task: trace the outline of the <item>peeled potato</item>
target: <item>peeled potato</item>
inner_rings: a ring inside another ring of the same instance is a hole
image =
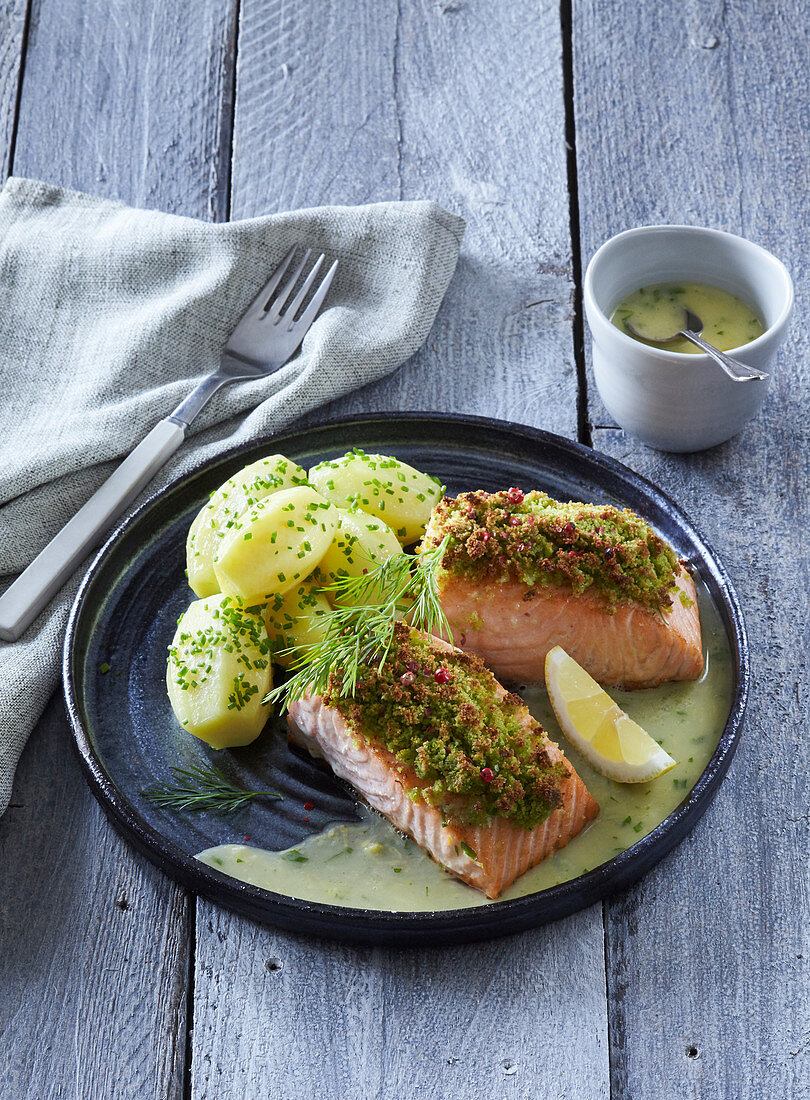
[[[296,654],[280,652],[293,648],[300,648],[316,644],[322,640],[326,632],[327,618],[331,610],[329,602],[313,582],[309,580],[284,594],[276,593],[268,602],[264,615],[272,656],[283,668],[289,668],[295,660]]]
[[[381,520],[359,510],[337,509],[338,519],[338,529],[329,548],[318,565],[318,576],[321,584],[325,586],[333,583],[342,577],[359,577],[380,563],[401,552],[401,547],[393,531]],[[349,602],[345,596],[329,592],[328,597],[338,604]]]
[[[266,628],[261,615],[243,608],[229,596],[216,595],[192,603],[179,621],[169,653],[167,668],[168,693],[174,714],[184,728],[216,749],[245,745],[253,741],[261,732],[269,713],[262,700],[273,684]]]
[[[307,476],[303,468],[281,455],[275,454],[259,460],[245,467],[216,490],[195,518],[190,528],[187,540],[187,570],[189,585],[198,597],[213,595],[221,590],[214,569],[214,558],[225,535],[245,510],[262,499],[282,490],[307,483]]]
[[[442,497],[442,487],[437,480],[394,458],[355,450],[339,459],[320,463],[309,471],[309,481],[325,498],[342,508],[356,508],[382,519],[394,532],[401,544],[406,545],[422,537],[433,507]]]
[[[311,487],[297,487],[275,493],[244,512],[222,539],[214,560],[214,571],[221,590],[237,598],[245,605],[263,604],[275,594],[296,587],[316,566],[328,549],[337,527],[337,510]]]

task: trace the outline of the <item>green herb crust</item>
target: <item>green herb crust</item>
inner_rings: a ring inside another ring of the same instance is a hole
[[[476,491],[445,498],[435,507],[422,548],[428,549],[450,536],[441,564],[443,572],[482,580],[501,581],[514,579],[538,588],[552,585],[568,587],[575,596],[590,590],[602,597],[609,611],[620,604],[639,603],[653,611],[670,610],[680,564],[674,550],[640,517],[628,509],[620,510],[612,506],[556,501],[543,492],[511,490],[492,493]],[[688,605],[691,601],[683,593],[680,598]]]
[[[498,698],[498,682],[477,657],[434,647],[428,637],[397,623],[393,647],[382,667],[362,665],[353,697],[340,693],[340,683],[333,677],[323,699],[367,738],[390,750],[411,797],[441,808],[445,819],[468,825],[484,825],[494,817],[503,817],[521,828],[534,829],[562,802],[560,783],[569,774],[563,765],[553,765],[545,748],[545,732],[529,715],[521,697],[509,694]]]

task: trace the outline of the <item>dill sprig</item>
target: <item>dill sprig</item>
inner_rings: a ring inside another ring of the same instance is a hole
[[[161,784],[147,789],[141,792],[159,806],[198,811],[214,810],[224,814],[232,814],[246,806],[252,799],[259,798],[283,799],[282,795],[273,791],[247,791],[232,784],[221,771],[212,765],[195,765],[185,768],[175,767],[171,769],[175,786]]]
[[[264,701],[289,705],[308,694],[318,695],[325,692],[332,676],[339,678],[342,693],[353,696],[355,692],[360,666],[376,664],[380,670],[390,654],[396,621],[403,620],[416,629],[431,634],[442,634],[452,641],[450,628],[439,600],[436,573],[446,550],[446,538],[438,546],[418,555],[397,554],[359,577],[341,577],[323,590],[341,595],[347,606],[335,606],[328,614],[324,636],[321,641],[295,650],[291,676],[267,695]]]

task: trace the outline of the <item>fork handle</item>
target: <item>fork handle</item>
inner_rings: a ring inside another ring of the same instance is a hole
[[[0,640],[16,641],[94,547],[99,544],[111,525],[154,476],[181,444],[185,435],[185,428],[167,417],[160,421],[0,597]]]

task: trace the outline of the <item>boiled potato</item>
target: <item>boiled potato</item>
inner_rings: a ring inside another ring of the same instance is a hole
[[[421,538],[433,507],[442,497],[442,487],[437,480],[394,458],[355,450],[334,461],[322,462],[309,471],[310,482],[327,499],[342,508],[356,508],[382,519],[394,532],[401,544],[406,545]]]
[[[289,668],[295,660],[296,654],[280,652],[294,647],[299,648],[316,644],[324,638],[331,608],[329,602],[312,581],[308,580],[284,594],[277,593],[269,600],[264,613],[265,622],[273,659],[285,668]]]
[[[297,586],[316,566],[328,549],[337,527],[337,510],[311,487],[296,487],[275,493],[254,505],[242,514],[222,539],[214,560],[214,571],[221,590],[237,598],[246,606],[266,603],[274,593],[283,593]]]
[[[192,603],[179,621],[169,653],[167,668],[168,693],[174,714],[184,728],[216,749],[245,745],[255,740],[263,728],[269,712],[262,700],[272,685],[272,678],[267,633],[261,614],[243,608],[229,596],[216,595]]]
[[[394,533],[383,521],[358,510],[337,509],[338,517],[338,529],[328,550],[319,563],[317,573],[320,583],[325,586],[333,583],[342,577],[359,577],[380,563],[401,552],[401,547]],[[347,597],[331,592],[327,596],[338,604],[349,603]]]
[[[259,460],[245,467],[216,490],[193,521],[187,539],[187,573],[190,586],[197,596],[202,597],[212,595],[220,591],[213,564],[220,542],[245,510],[260,500],[281,490],[307,483],[306,472],[299,466],[283,456],[276,454]]]

